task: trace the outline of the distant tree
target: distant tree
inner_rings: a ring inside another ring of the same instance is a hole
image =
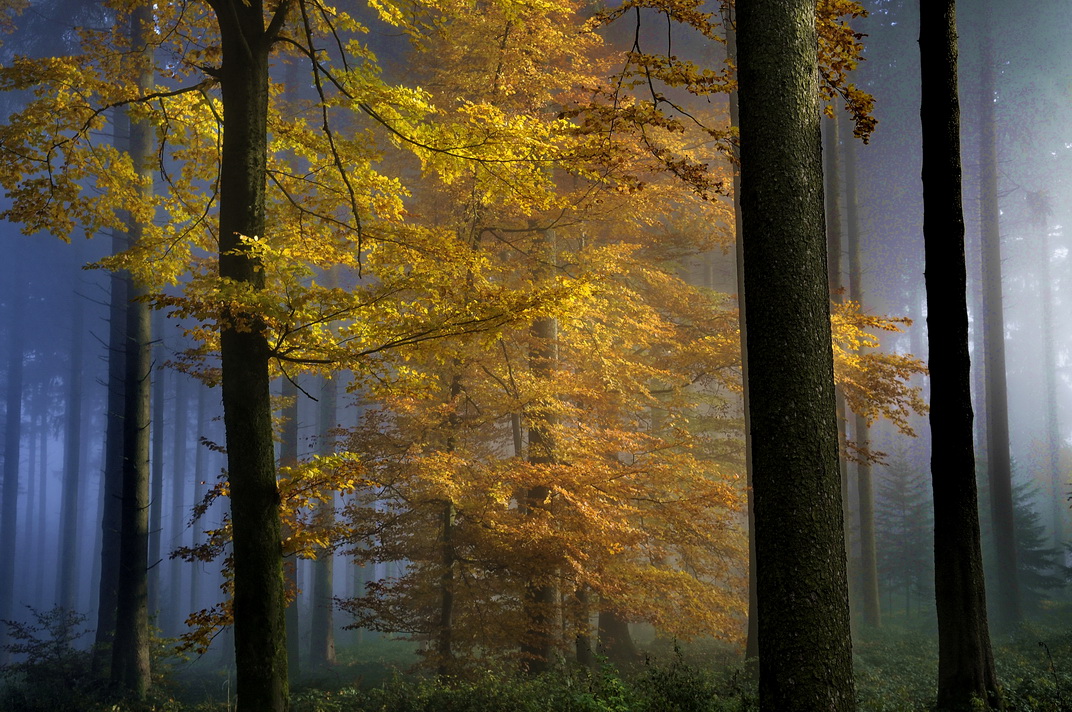
[[[972,709],[979,701],[992,708],[1002,708],[989,636],[983,576],[973,444],[966,286],[960,152],[960,114],[957,81],[957,53],[955,0],[920,2],[921,108],[923,164],[924,226],[930,374],[931,378],[932,484],[934,496],[935,542],[935,590],[939,635],[938,707],[947,710]]]
[[[759,0],[737,3],[737,21],[744,271],[749,320],[747,334],[757,570],[761,710],[850,710],[855,707],[843,532],[823,205],[815,3],[805,0]]]
[[[878,570],[880,579],[885,585],[891,606],[896,593],[903,602],[906,617],[910,616],[914,601],[917,609],[923,599],[933,597],[933,519],[929,479],[926,473],[912,468],[902,456],[893,460],[879,482],[875,514]]]

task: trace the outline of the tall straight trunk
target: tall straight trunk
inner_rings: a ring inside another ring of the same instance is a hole
[[[436,650],[437,654],[437,673],[441,678],[446,676],[452,671],[453,651],[455,580],[455,566],[456,562],[454,536],[456,517],[455,503],[449,498],[437,504],[440,508],[440,603],[437,630]],[[447,426],[446,450],[452,453],[456,446],[457,431],[460,426],[460,419],[457,409],[457,401],[462,391],[461,375],[457,371],[451,376],[449,389],[450,409]],[[455,360],[455,369],[460,368],[460,364]]]
[[[989,36],[989,9],[987,9],[987,34],[982,43],[982,59],[980,122],[980,215],[983,262],[983,317],[985,321],[987,440],[987,465],[992,525],[997,561],[996,604],[998,624],[1005,632],[1015,629],[1022,621],[1016,548],[1009,435],[1005,340],[1002,287],[1001,246],[997,184],[997,167],[994,107],[995,86],[992,42]]]
[[[150,312],[142,285],[131,282],[128,294],[130,301],[127,307],[123,437],[124,444],[122,486],[119,576],[117,586],[117,611],[111,675],[112,682],[125,689],[137,699],[145,699],[150,683],[148,600],[148,563],[152,344]],[[131,12],[129,34],[135,59],[139,91],[147,94],[153,87],[153,55],[149,41],[153,20],[151,6],[142,3]],[[146,120],[133,120],[125,116],[129,129],[129,151],[142,197],[148,197],[152,190],[155,131]],[[145,226],[131,214],[127,218],[128,246],[139,243]]]
[[[206,481],[206,468],[205,464],[206,448],[202,442],[206,435],[206,412],[208,387],[204,384],[198,384],[196,404],[195,408],[196,416],[194,435],[195,444],[194,465],[192,474],[193,488],[193,506],[198,505],[204,497]],[[190,567],[189,584],[189,611],[200,611],[202,565],[196,562]],[[205,518],[207,513],[193,522],[191,535],[193,547],[202,544],[204,539],[203,532],[208,523]]]
[[[747,671],[754,678],[758,676],[758,615],[752,482],[752,450],[749,405],[747,342],[746,334],[747,330],[741,209],[741,186],[739,170],[735,169],[733,175],[733,202],[735,233],[735,257],[742,378],[742,411],[744,430],[744,461],[747,493],[746,497],[749,549],[748,606],[745,656]],[[731,5],[723,6],[723,21],[728,59],[736,65],[737,51],[735,8]],[[731,125],[740,126],[738,93],[733,90],[729,96],[729,108]],[[735,150],[738,160],[740,152]]]
[[[15,564],[15,553],[18,549],[16,537],[23,394],[24,335],[23,322],[26,300],[25,285],[15,278],[8,285],[12,291],[9,295],[7,372],[6,377],[5,400],[4,463],[2,488],[3,502],[0,508],[0,540],[5,544],[5,554],[0,557],[0,620],[11,620],[14,608]],[[6,626],[0,626],[0,644],[8,642]],[[0,647],[0,662],[7,662],[8,654]]]
[[[598,616],[598,635],[600,651],[612,662],[619,665],[626,665],[636,663],[640,658],[631,634],[627,619],[613,609],[600,609]]]
[[[152,439],[151,486],[148,556],[149,566],[149,599],[148,603],[150,616],[157,619],[156,625],[160,625],[159,617],[160,597],[163,504],[164,440],[164,400],[165,390],[164,345],[159,339],[163,331],[163,312],[157,311],[154,316],[153,330],[158,339],[154,349],[154,359],[151,401],[152,409],[151,435]]]
[[[1066,496],[1060,463],[1061,440],[1057,398],[1058,390],[1053,311],[1054,291],[1050,271],[1050,247],[1047,233],[1044,227],[1040,237],[1041,245],[1038,269],[1039,275],[1041,305],[1043,364],[1046,406],[1046,461],[1050,479],[1051,519],[1052,548],[1063,550],[1065,544]]]
[[[1001,705],[989,635],[982,564],[972,432],[966,281],[960,152],[960,115],[957,82],[957,44],[954,0],[935,0],[920,3],[922,167],[930,377],[931,385],[932,476],[935,547],[935,595],[939,633],[938,708],[945,710],[975,709],[975,699],[998,709]]]
[[[82,474],[81,451],[83,368],[83,354],[84,308],[82,297],[75,294],[71,317],[71,343],[65,421],[64,470],[60,517],[61,526],[56,604],[70,610],[76,610],[79,563],[78,549],[79,497]]]
[[[759,709],[782,712],[854,709],[855,699],[851,653],[830,324],[823,199],[815,5],[811,0],[754,0],[737,6],[744,275],[748,306],[747,338],[752,441],[759,626]]]
[[[309,663],[314,668],[324,668],[335,663],[335,643],[333,618],[334,600],[333,578],[334,574],[334,557],[330,548],[323,548],[313,563],[313,585],[310,622],[310,648]],[[333,454],[335,450],[333,437],[331,431],[337,426],[337,385],[335,381],[324,378],[321,383],[319,409],[319,431],[317,443],[318,455],[325,456]],[[331,498],[318,506],[315,516],[319,525],[325,527],[334,524],[335,514],[334,492]]]
[[[857,488],[860,529],[860,599],[862,603],[864,624],[871,629],[881,627],[881,619],[876,548],[873,485],[870,463],[866,459],[869,455],[869,424],[863,415],[855,414],[853,432],[857,447],[863,457],[857,461]],[[860,248],[860,226],[856,184],[856,149],[854,139],[849,130],[844,152],[845,164],[846,229],[849,263],[849,299],[863,306],[863,279]]]
[[[27,499],[27,519],[36,523],[34,538],[26,537],[30,541],[34,541],[37,555],[43,557],[45,551],[48,551],[47,540],[50,533],[46,524],[47,518],[49,469],[47,463],[47,441],[41,441],[45,445],[40,458],[40,469],[36,476],[37,486],[37,496],[35,500]],[[42,566],[27,566],[26,568],[36,573],[32,595],[30,599],[41,605],[52,607],[44,600],[45,580],[45,574],[48,567]],[[28,473],[32,479],[34,473]],[[28,554],[31,547],[26,547]],[[27,531],[31,530],[28,525]]]
[[[172,477],[170,503],[171,520],[169,539],[172,549],[181,547],[187,514],[186,491],[186,484],[190,477],[187,471],[189,398],[191,386],[196,385],[188,378],[177,374],[174,387],[175,393],[174,397]],[[172,621],[172,632],[176,635],[183,630],[187,612],[181,597],[184,562],[179,558],[170,559],[169,576],[169,617]]]
[[[256,314],[227,308],[222,315],[220,338],[223,400],[233,541],[234,581],[233,605],[237,678],[238,712],[285,712],[289,705],[285,620],[285,602],[279,496],[275,473],[269,374],[270,350],[262,318]],[[284,1],[277,4],[270,26],[266,27],[262,0],[208,0],[215,11],[221,34],[222,64],[218,73],[222,86],[224,123],[219,206],[219,276],[257,291],[265,287],[263,267],[244,239],[265,235],[265,195],[267,163],[268,57],[291,2]]]
[[[292,554],[284,563],[285,584],[288,591],[294,591],[294,599],[287,605],[285,613],[286,647],[288,662],[288,674],[291,681],[299,679],[301,674],[299,594],[297,570],[299,559]],[[298,389],[292,378],[284,378],[281,387],[281,394],[285,402],[283,413],[283,426],[281,435],[279,460],[281,467],[295,468],[298,462]]]
[[[529,672],[537,674],[549,670],[554,648],[553,633],[557,595],[553,572],[549,570],[532,571],[524,592],[523,611],[525,629],[522,638],[521,650],[523,662]],[[558,327],[556,319],[549,317],[535,320],[530,329],[535,344],[530,355],[530,368],[538,379],[546,381],[553,377],[558,358]],[[542,404],[533,408],[528,432],[529,462],[536,465],[547,465],[556,463],[553,430],[558,423],[551,404]],[[524,497],[524,507],[530,516],[549,516],[551,489],[546,484],[529,487]],[[545,232],[541,236],[543,241],[539,251],[546,264],[553,264],[556,250],[554,235]]]

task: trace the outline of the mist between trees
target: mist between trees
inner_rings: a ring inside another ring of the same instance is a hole
[[[898,694],[905,709],[1059,709],[1072,691],[1068,578],[1070,426],[1066,213],[1072,138],[1066,124],[1069,9],[1058,3],[924,3],[878,0],[639,1],[394,0],[330,4],[314,0],[174,2],[0,1],[0,174],[5,262],[0,290],[0,462],[0,653],[6,674],[3,701],[14,709],[182,709],[210,679],[243,712],[314,708],[352,682],[350,709],[371,709],[391,659],[445,694],[480,680],[515,680],[490,697],[539,697],[533,679],[581,684],[605,709],[667,709],[669,689],[697,693],[682,709],[852,710]],[[892,640],[917,640],[934,653],[896,693],[882,669]],[[1014,655],[990,644],[1032,637],[1052,637],[1028,674],[1004,673]]]

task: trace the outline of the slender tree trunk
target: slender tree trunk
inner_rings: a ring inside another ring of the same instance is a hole
[[[744,429],[744,461],[747,491],[746,500],[749,548],[748,608],[745,657],[747,670],[753,678],[758,678],[758,616],[752,475],[752,452],[749,404],[747,343],[746,334],[747,330],[741,209],[741,190],[740,171],[735,169],[733,175],[733,207],[734,211],[736,282],[738,300],[742,379],[742,410]],[[737,58],[736,22],[734,6],[723,6],[723,20],[728,58],[736,64]],[[729,96],[730,125],[740,126],[738,93],[733,90]]]
[[[1060,466],[1061,437],[1057,400],[1058,389],[1056,355],[1054,340],[1054,321],[1053,317],[1054,291],[1050,270],[1050,258],[1051,252],[1047,231],[1043,225],[1040,237],[1039,273],[1042,331],[1043,364],[1046,406],[1046,463],[1050,478],[1051,520],[1051,546],[1063,552],[1065,544],[1065,526],[1067,506],[1065,489]]]
[[[287,605],[285,613],[286,645],[288,661],[288,674],[291,682],[301,678],[299,595],[297,568],[299,559],[294,555],[290,555],[284,563],[285,584],[288,591],[294,591],[294,599]],[[296,468],[298,461],[298,387],[289,377],[282,381],[281,394],[285,401],[279,458],[281,467]]]
[[[313,563],[313,581],[311,603],[312,609],[310,619],[310,648],[309,661],[311,667],[323,669],[335,664],[335,643],[333,618],[334,604],[334,557],[330,548],[323,548]],[[325,456],[335,453],[334,438],[330,432],[337,426],[337,384],[332,379],[323,379],[321,383],[319,409],[319,431],[317,445],[318,455]],[[326,528],[334,524],[335,516],[334,492],[329,500],[320,504],[315,515],[319,525]]]
[[[152,344],[150,310],[144,300],[145,290],[135,282],[131,282],[128,295],[130,302],[127,307],[123,437],[124,445],[121,514],[119,576],[117,587],[117,612],[111,676],[113,684],[121,686],[138,699],[146,698],[150,683],[148,600],[148,563]],[[129,34],[135,59],[139,90],[147,94],[153,86],[153,56],[149,41],[153,21],[151,5],[141,4],[131,12]],[[142,196],[147,197],[152,190],[155,131],[146,120],[133,120],[125,116],[129,129],[129,151]],[[134,246],[140,239],[145,226],[131,214],[128,220],[128,245]]]
[[[454,602],[455,596],[455,562],[454,535],[456,515],[456,509],[453,500],[447,499],[440,503],[440,563],[441,567],[440,580],[440,605],[436,645],[438,662],[437,673],[441,678],[449,675],[453,667]],[[457,401],[462,391],[461,375],[456,370],[450,381],[449,394],[451,409],[447,425],[448,429],[446,449],[452,453],[456,446],[456,437],[460,422],[457,406]],[[459,370],[460,364],[455,360],[455,368]]]
[[[152,440],[150,530],[148,547],[149,575],[149,613],[156,621],[157,627],[161,625],[159,617],[160,597],[163,496],[164,446],[164,405],[165,383],[164,352],[163,343],[158,340],[154,349],[153,379],[151,400],[152,404],[152,414],[151,433]],[[155,312],[153,330],[159,339],[163,331],[163,319],[162,312]]]
[[[881,626],[875,533],[873,484],[870,464],[866,459],[869,455],[869,424],[864,416],[855,414],[853,432],[857,447],[862,457],[857,463],[857,487],[860,528],[860,598],[863,605],[863,621],[866,626],[873,629]],[[846,220],[849,263],[849,298],[863,307],[863,280],[860,249],[860,229],[856,188],[856,147],[850,131],[845,147],[845,176]]]
[[[204,384],[198,384],[195,412],[196,416],[194,435],[195,445],[193,475],[193,505],[197,506],[204,497],[206,481],[206,449],[202,441],[206,436],[207,419],[206,415],[208,387]],[[191,612],[200,610],[203,564],[196,561],[190,566],[188,607]],[[207,512],[192,523],[191,537],[193,546],[197,547],[204,542],[204,530],[207,524]]]
[[[77,606],[79,559],[78,554],[79,494],[82,472],[81,454],[83,357],[84,306],[82,297],[75,293],[71,322],[72,334],[65,420],[64,471],[60,518],[61,527],[56,603],[69,610],[75,610]]]
[[[276,482],[270,396],[269,349],[263,321],[257,314],[226,309],[223,314],[220,337],[223,397],[233,538],[234,582],[234,623],[237,677],[238,712],[285,712],[289,705],[285,620],[285,604],[280,515],[280,498]],[[222,65],[219,72],[223,95],[224,131],[219,207],[219,276],[259,291],[264,288],[264,270],[244,239],[265,235],[265,191],[267,166],[268,56],[291,2],[280,2],[267,29],[262,0],[211,0],[221,31]]]
[[[175,392],[173,427],[173,446],[171,495],[170,500],[171,522],[169,540],[173,550],[182,546],[187,514],[187,504],[185,500],[186,484],[190,477],[187,471],[188,441],[189,396],[191,387],[196,385],[188,377],[177,375],[174,386]],[[179,558],[172,558],[169,569],[169,617],[172,622],[172,631],[176,636],[184,629],[187,611],[181,597],[184,562]]]
[[[992,523],[996,553],[998,578],[996,586],[998,625],[1009,632],[1022,623],[1014,518],[1009,434],[1001,260],[1001,244],[997,187],[997,169],[994,108],[994,61],[989,30],[982,43],[982,96],[980,118],[980,161],[981,183],[980,200],[983,260],[983,317],[985,321],[985,351],[987,367],[986,387],[988,452],[987,465]],[[986,23],[990,23],[988,7]]]
[[[759,618],[760,709],[781,712],[854,709],[855,699],[851,653],[831,341],[823,201],[815,4],[809,0],[753,0],[739,3],[737,13],[745,293],[749,304],[747,338],[753,459],[753,474]]]
[[[957,86],[957,44],[954,0],[938,0],[920,3],[920,40],[922,87],[921,117],[923,145],[924,228],[928,309],[929,363],[931,382],[932,477],[935,536],[935,593],[939,634],[938,708],[944,710],[975,710],[975,698],[995,709],[1002,708],[989,637],[982,565],[972,433],[966,285],[960,154],[960,116]]]
[[[0,557],[0,620],[11,620],[14,606],[15,570],[15,553],[18,549],[16,537],[23,393],[24,336],[23,323],[26,300],[25,285],[13,280],[9,283],[8,354],[5,396],[4,466],[2,487],[3,503],[0,509],[0,538],[5,544],[6,555]],[[0,626],[0,644],[8,643],[7,626]],[[7,663],[8,653],[0,647],[0,662]]]

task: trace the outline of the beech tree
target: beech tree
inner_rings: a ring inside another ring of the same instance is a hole
[[[754,0],[737,4],[737,26],[741,151],[741,204],[743,223],[745,289],[748,301],[748,361],[757,575],[760,707],[765,710],[852,710],[855,705],[851,652],[830,326],[822,184],[819,90],[815,4],[807,0]]]
[[[955,0],[920,3],[921,115],[923,146],[924,235],[926,259],[932,446],[931,465],[934,500],[935,590],[939,634],[938,707],[952,711],[974,709],[980,702],[995,710],[1002,707],[989,636],[980,539],[970,392],[970,374],[960,152],[960,117],[957,81],[957,45]]]

